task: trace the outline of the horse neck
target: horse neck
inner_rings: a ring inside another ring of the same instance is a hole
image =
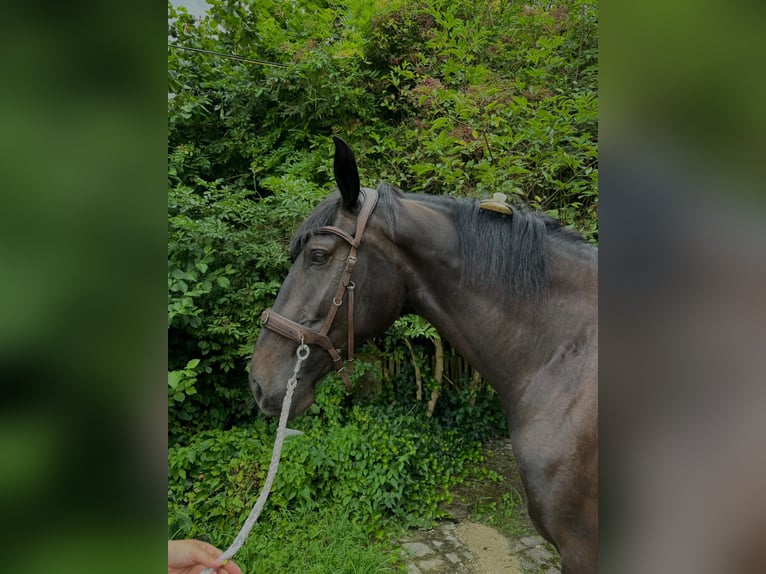
[[[551,239],[546,247],[550,275],[549,292],[541,301],[520,302],[497,286],[478,286],[469,290],[461,284],[461,278],[457,232],[447,210],[413,201],[399,217],[400,223],[397,227],[397,244],[406,255],[402,260],[407,292],[407,307],[431,322],[445,339],[489,381],[508,402],[514,402],[513,390],[529,373],[541,368],[566,340],[583,336],[583,330],[594,329],[597,321],[597,277],[595,253],[588,246],[572,244],[565,239]],[[512,362],[503,359],[513,356]]]

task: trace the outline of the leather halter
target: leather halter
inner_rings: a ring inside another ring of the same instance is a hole
[[[357,218],[355,234],[353,237],[345,231],[335,226],[323,226],[318,228],[317,233],[335,234],[350,244],[350,251],[330,309],[319,332],[308,328],[281,315],[270,308],[264,311],[261,316],[261,322],[263,326],[280,335],[296,342],[322,346],[329,354],[337,371],[343,380],[348,392],[352,391],[352,384],[349,377],[353,369],[354,337],[354,295],[355,285],[350,279],[357,261],[356,255],[359,248],[366,225],[378,201],[378,192],[374,189],[362,188],[361,193],[363,200],[363,205]],[[328,335],[335,318],[348,290],[348,354],[345,366],[340,354],[340,349],[336,349]]]

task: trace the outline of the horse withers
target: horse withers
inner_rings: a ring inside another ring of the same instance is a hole
[[[563,574],[596,573],[598,552],[597,313],[598,300],[597,249],[546,215],[518,209],[484,210],[479,202],[442,196],[407,194],[385,183],[374,189],[361,188],[354,152],[339,138],[335,138],[334,174],[339,189],[319,204],[300,227],[289,245],[293,264],[272,307],[262,315],[263,328],[253,352],[249,383],[260,408],[268,415],[278,415],[295,362],[295,351],[302,340],[313,349],[300,374],[290,416],[300,414],[312,404],[316,381],[335,368],[349,385],[347,371],[356,344],[382,333],[403,313],[413,312],[424,316],[496,389],[506,412],[512,445],[527,497],[529,514],[538,531],[560,551]]]

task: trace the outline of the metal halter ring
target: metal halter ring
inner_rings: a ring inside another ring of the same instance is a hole
[[[297,358],[301,361],[305,361],[308,357],[310,353],[310,349],[305,343],[303,334],[300,334],[299,346],[296,351]]]
[[[299,360],[304,361],[309,357],[310,351],[309,347],[303,342],[296,350],[296,355]]]

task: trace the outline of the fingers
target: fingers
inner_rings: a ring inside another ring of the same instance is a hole
[[[224,571],[229,574],[243,574],[241,570],[237,564],[230,560],[226,560],[223,564],[219,563],[218,558],[223,552],[219,549],[211,544],[197,540],[198,547],[206,553],[209,558],[204,562],[201,559],[200,563],[204,563],[208,567],[217,567],[217,572]]]
[[[198,540],[194,540],[195,544],[199,549],[203,551],[209,556],[211,556],[215,559],[223,553],[221,550],[209,543]]]
[[[229,574],[243,574],[241,570],[238,566],[237,564],[230,560],[223,566],[223,569]]]

